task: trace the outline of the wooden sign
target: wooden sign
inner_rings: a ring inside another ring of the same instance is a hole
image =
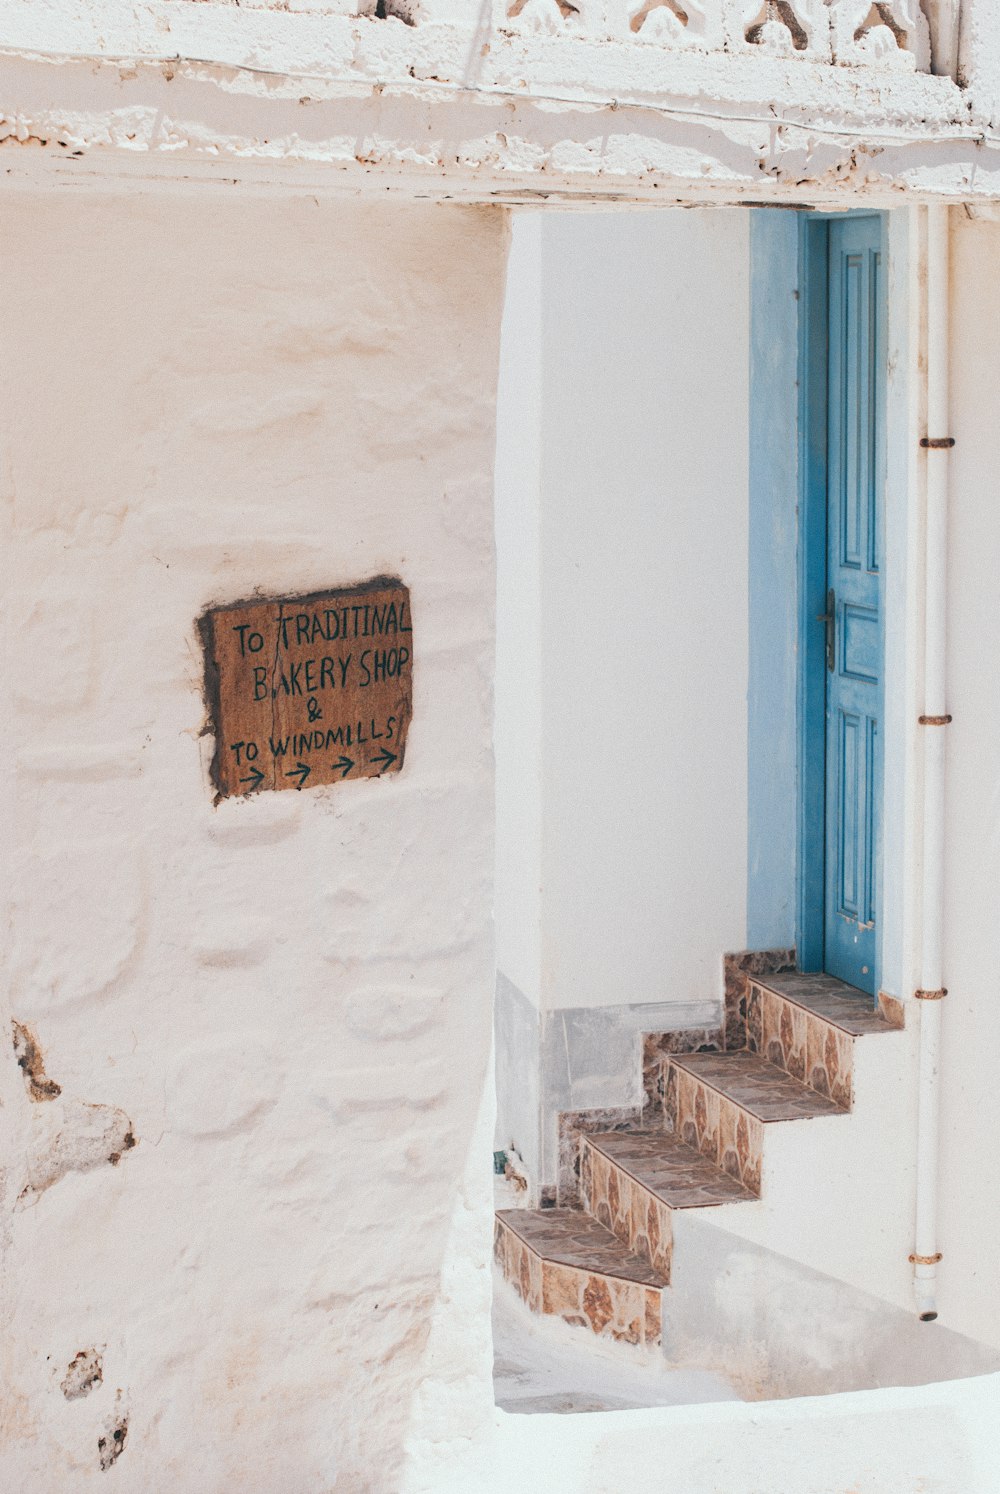
[[[220,798],[275,789],[301,789],[401,770],[412,709],[413,646],[409,591],[398,579],[379,577],[356,587],[281,599],[253,599],[207,610],[198,621],[205,652],[206,697],[216,744],[211,774]]]

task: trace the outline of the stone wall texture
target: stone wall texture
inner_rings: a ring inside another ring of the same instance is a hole
[[[8,1390],[3,1486],[57,1494],[115,1485],[130,1492],[394,1490],[432,1328],[451,1302],[453,1335],[477,1366],[485,1338],[489,1212],[460,1193],[472,1136],[481,1132],[485,1189],[490,1140],[479,1118],[489,1057],[491,986],[493,560],[491,500],[496,372],[506,239],[503,210],[229,198],[213,189],[194,194],[8,195],[0,235],[7,287],[0,330],[0,477],[7,695],[3,813],[7,945],[0,1050],[3,1277],[0,1376]],[[384,572],[410,585],[415,631],[415,715],[400,776],[213,804],[196,617],[210,603],[348,584]],[[473,1385],[460,1404],[461,1432],[491,1405],[487,1379],[452,1353],[448,1371]],[[476,1299],[477,1333],[459,1333],[462,1306]],[[447,1274],[458,1227],[464,1278]]]

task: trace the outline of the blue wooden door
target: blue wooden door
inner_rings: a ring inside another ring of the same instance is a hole
[[[824,969],[859,988],[874,993],[876,979],[881,810],[882,624],[882,545],[884,358],[884,278],[878,217],[839,220],[829,224],[828,331],[826,725]]]

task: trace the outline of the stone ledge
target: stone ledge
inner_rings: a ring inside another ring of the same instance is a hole
[[[1000,200],[1000,151],[975,103],[991,91],[962,92],[951,80],[905,69],[839,65],[793,57],[699,52],[582,36],[527,35],[487,28],[472,51],[469,27],[446,21],[409,25],[354,16],[153,0],[143,5],[105,4],[64,18],[57,9],[8,0],[0,36],[5,82],[0,137],[7,178],[144,181],[251,183],[297,190],[386,191],[472,202],[605,201],[842,203],[862,196],[874,206],[900,202],[901,194],[969,201]]]

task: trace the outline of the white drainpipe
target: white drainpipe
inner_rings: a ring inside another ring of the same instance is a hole
[[[942,1002],[945,995],[943,976],[945,757],[947,714],[946,623],[950,450],[954,443],[950,431],[950,255],[948,207],[932,206],[927,210],[927,434],[922,443],[927,450],[924,715],[920,717],[924,748],[922,926],[920,989],[915,993],[920,1003],[915,1249],[911,1257],[920,1320],[931,1321],[937,1317],[937,1267],[940,1257],[937,1243],[940,1055]]]

